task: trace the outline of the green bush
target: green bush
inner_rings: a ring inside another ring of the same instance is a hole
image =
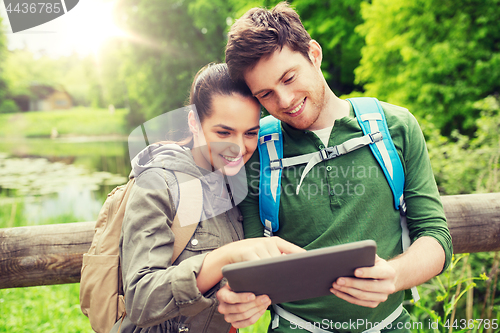
[[[474,107],[481,113],[475,124],[477,128],[475,135],[471,138],[465,135],[461,135],[457,130],[453,131],[450,138],[441,136],[438,129],[426,119],[420,122],[425,135],[432,165],[437,184],[442,195],[449,195],[494,192],[500,192],[500,184],[499,180],[500,172],[500,111],[499,100],[495,97],[491,96],[474,103]]]
[[[0,102],[0,113],[14,113],[19,111],[19,109],[17,105],[14,101],[10,100],[2,100],[4,101]]]

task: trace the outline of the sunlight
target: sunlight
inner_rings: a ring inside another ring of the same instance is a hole
[[[116,26],[113,20],[113,10],[117,1],[93,0],[86,0],[79,3],[77,8],[72,11],[68,12],[68,16],[73,15],[67,18],[72,25],[70,32],[71,43],[75,51],[81,54],[90,53],[96,54],[110,37],[122,37],[126,36],[125,32]]]
[[[9,50],[20,49],[27,47],[38,56],[47,55],[56,57],[63,56],[68,56],[74,53],[84,56],[91,54],[97,56],[100,51],[106,51],[107,42],[113,38],[124,38],[130,42],[153,48],[161,49],[161,43],[153,38],[130,31],[125,32],[114,23],[114,10],[119,0],[85,0],[78,3],[76,7],[63,16],[31,29],[18,33],[6,34]],[[8,20],[4,7],[0,5],[0,16],[4,22]]]

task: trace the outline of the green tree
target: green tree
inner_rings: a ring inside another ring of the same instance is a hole
[[[64,88],[72,97],[75,104],[96,107],[104,107],[107,105],[103,91],[103,83],[100,73],[101,67],[94,55],[90,55],[83,57],[75,53],[71,55],[54,58],[47,56],[43,56],[37,57],[27,49],[16,49],[18,50],[9,51],[5,60],[5,68],[4,75],[12,97],[24,95],[31,96],[30,86],[34,84],[40,84]]]
[[[362,15],[365,21],[357,30],[366,37],[366,45],[362,51],[361,65],[356,69],[356,82],[365,86],[366,94],[409,107],[417,115],[431,117],[442,133],[449,135],[453,129],[459,129],[462,133],[473,134],[476,119],[481,112],[473,105],[477,101],[500,91],[500,0],[445,0],[441,1],[423,0],[376,0],[362,4]]]
[[[9,51],[5,61],[5,78],[7,81],[12,95],[29,95],[29,89],[30,85],[35,83],[40,84],[54,85],[60,83],[58,80],[61,76],[62,69],[57,66],[55,60],[45,56],[36,59],[32,53],[26,49],[19,49],[17,50]]]
[[[364,22],[360,12],[360,5],[366,0],[339,0],[335,1],[321,0],[296,0],[291,3],[300,15],[304,26],[311,36],[311,37],[319,42],[323,50],[323,56],[322,69],[327,82],[334,92],[338,95],[350,94],[354,90],[361,90],[362,86],[357,86],[354,81],[354,69],[359,66],[361,55],[361,49],[364,45],[364,38],[354,29],[360,24]]]
[[[148,118],[183,106],[187,98],[192,78],[199,69],[207,63],[223,61],[226,32],[233,6],[228,0],[211,1],[207,0],[124,0],[117,11],[122,25],[132,38],[124,43],[121,71],[124,79],[127,97],[133,112],[142,113]]]
[[[364,38],[354,29],[363,22],[360,11],[361,3],[368,0],[338,0],[334,1],[324,0],[289,0],[290,4],[298,13],[305,28],[313,39],[317,40],[322,47],[323,52],[322,71],[329,85],[338,96],[349,94],[354,90],[362,90],[362,86],[355,84],[354,70],[358,67],[361,57],[361,49],[364,45]],[[235,0],[235,17],[239,17],[252,7],[260,6],[271,8],[283,0],[257,0],[242,2]]]
[[[105,105],[106,106],[111,104],[118,108],[129,108],[126,91],[127,91],[124,81],[124,74],[122,68],[122,59],[125,59],[123,45],[123,41],[117,38],[107,41],[106,45],[97,56],[99,65],[98,77],[102,91],[102,99]]]
[[[17,107],[13,100],[10,99],[7,83],[5,79],[5,73],[6,63],[5,63],[7,55],[6,40],[2,30],[0,30],[0,113],[9,112],[13,112],[17,111]],[[2,27],[2,20],[0,16],[0,27]]]
[[[120,73],[126,90],[127,99],[134,113],[142,113],[148,118],[180,107],[186,102],[192,78],[198,69],[207,63],[223,61],[227,30],[231,24],[247,10],[255,6],[271,7],[280,2],[275,0],[256,0],[244,2],[233,0],[183,0],[125,0],[118,9],[117,15],[122,25],[133,37],[124,43]],[[363,38],[355,31],[355,27],[362,22],[359,4],[365,0],[323,1],[313,0],[298,0],[292,2],[312,37],[319,41],[324,50],[323,69],[330,86],[340,95],[349,93],[357,87],[354,83],[354,70],[359,64],[361,47],[365,44]]]

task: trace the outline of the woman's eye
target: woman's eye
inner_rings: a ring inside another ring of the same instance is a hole
[[[292,82],[295,76],[296,75],[292,75],[292,76],[285,80],[284,83],[288,83]]]
[[[226,136],[230,134],[228,131],[219,131],[216,133],[222,136]]]
[[[270,94],[270,90],[269,92],[265,92],[267,93],[261,95],[259,98],[262,98],[260,99],[268,97]]]
[[[252,137],[259,135],[258,134],[258,132],[247,132],[246,135]]]

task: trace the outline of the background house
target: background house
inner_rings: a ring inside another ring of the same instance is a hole
[[[52,87],[54,86],[36,84],[29,87],[30,95],[22,95],[14,97],[15,100],[20,110],[25,111],[39,111],[56,110],[69,109],[73,107],[73,102],[72,97],[68,94],[63,87]]]

